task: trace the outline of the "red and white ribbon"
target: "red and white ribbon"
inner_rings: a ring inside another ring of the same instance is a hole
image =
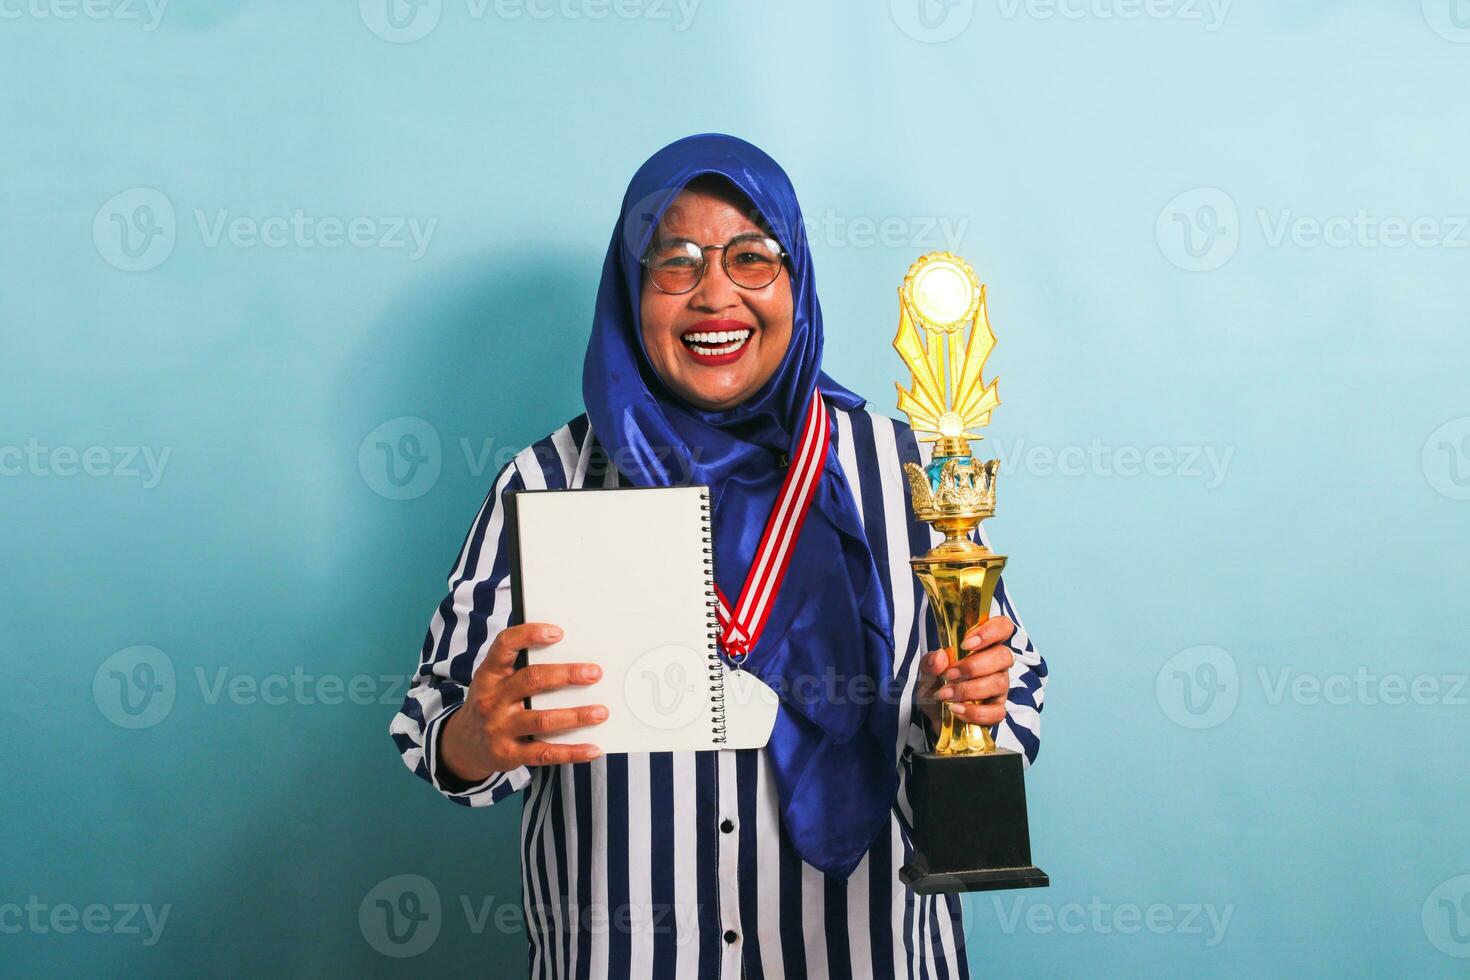
[[[716,585],[718,618],[721,628],[720,644],[738,665],[758,642],[787,570],[790,557],[825,467],[831,425],[819,392],[814,390],[803,425],[802,436],[795,459],[789,467],[733,612],[725,594]]]

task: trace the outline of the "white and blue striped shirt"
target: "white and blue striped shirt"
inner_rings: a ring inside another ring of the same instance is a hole
[[[909,853],[911,814],[905,787],[910,754],[926,748],[924,727],[912,701],[920,655],[940,645],[909,558],[927,551],[941,537],[914,517],[901,464],[928,461],[929,444],[919,444],[904,423],[866,411],[828,407],[836,454],[856,499],[893,616],[896,675],[906,683],[899,721],[900,786],[887,834],[879,837],[847,882],[836,881],[800,860],[784,832],[764,750],[609,755],[587,763],[503,771],[466,790],[443,783],[436,756],[439,726],[461,703],[474,670],[511,615],[503,500],[511,490],[621,485],[583,415],[521,452],[498,476],[464,543],[425,641],[417,676],[390,730],[407,766],[457,804],[487,807],[525,789],[521,830],[522,886],[533,978],[722,978],[885,977],[933,980],[968,977],[960,902],[956,896],[916,896],[896,876]],[[996,734],[999,745],[1024,752],[1027,765],[1036,758],[1047,668],[1021,625],[1002,582],[991,611],[1017,620],[1007,717]]]

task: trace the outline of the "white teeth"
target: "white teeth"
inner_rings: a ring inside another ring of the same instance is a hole
[[[707,356],[715,356],[733,352],[741,348],[753,334],[753,329],[734,331],[699,332],[684,334],[681,339],[697,354]]]
[[[682,339],[686,342],[709,344],[723,344],[746,339],[754,332],[747,329],[736,331],[701,332],[684,334]]]
[[[709,356],[714,356],[733,352],[739,349],[743,346],[744,342],[742,341],[725,346],[719,347],[710,347],[699,345],[692,345],[692,349],[699,354]]]

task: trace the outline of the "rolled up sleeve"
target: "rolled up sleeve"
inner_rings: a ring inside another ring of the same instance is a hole
[[[504,504],[508,494],[524,486],[513,460],[502,468],[473,523],[448,578],[448,591],[431,619],[416,671],[402,706],[390,723],[390,732],[406,766],[454,803],[475,807],[492,805],[522,789],[531,779],[527,767],[495,773],[477,784],[460,783],[439,762],[439,741],[445,721],[461,707],[476,667],[485,658],[496,635],[510,624],[511,603]]]

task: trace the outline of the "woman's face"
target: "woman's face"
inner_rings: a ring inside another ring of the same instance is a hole
[[[734,407],[753,395],[777,370],[789,345],[792,329],[793,303],[789,273],[784,267],[770,285],[754,290],[736,286],[725,272],[722,261],[723,250],[707,250],[703,277],[691,291],[680,294],[664,294],[650,282],[645,268],[641,293],[641,328],[644,347],[657,374],[677,397],[705,411],[719,411]],[[723,245],[739,234],[765,234],[735,195],[690,187],[679,194],[662,217],[653,239],[657,242],[673,238],[689,240],[702,246]]]

